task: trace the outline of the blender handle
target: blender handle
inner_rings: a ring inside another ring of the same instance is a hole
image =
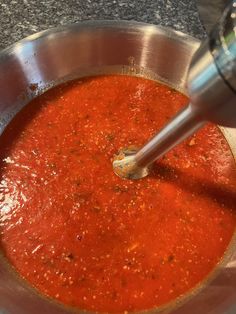
[[[232,0],[227,5],[218,23],[211,32],[208,38],[204,41],[196,52],[192,60],[188,74],[187,85],[188,92],[191,102],[196,109],[200,109],[204,115],[206,120],[225,126],[236,127],[236,0]]]

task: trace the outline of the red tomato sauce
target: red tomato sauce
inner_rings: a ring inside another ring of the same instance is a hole
[[[186,293],[207,277],[221,260],[232,238],[236,224],[236,181],[235,162],[225,139],[216,126],[208,125],[193,137],[184,142],[158,162],[150,176],[137,181],[123,180],[113,173],[111,160],[120,148],[132,145],[140,146],[159,130],[188,100],[184,95],[162,84],[140,78],[116,75],[87,78],[56,87],[34,100],[19,113],[9,125],[0,139],[1,150],[0,217],[1,247],[6,257],[23,278],[42,293],[65,304],[87,310],[112,312],[142,310],[160,306]]]

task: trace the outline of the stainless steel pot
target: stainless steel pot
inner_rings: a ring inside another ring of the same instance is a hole
[[[153,79],[158,79],[172,86],[184,91],[188,68],[192,57],[199,45],[198,41],[182,33],[151,25],[132,22],[115,22],[97,21],[48,30],[26,38],[0,53],[0,133],[18,110],[39,94],[51,87],[63,81],[92,74],[117,73],[143,76]],[[225,259],[204,283],[176,302],[150,312],[185,314],[209,314],[236,313],[236,254],[235,243],[232,243],[231,247],[226,254]],[[1,256],[0,261],[0,313],[9,314],[42,313],[47,314],[81,312],[67,308],[39,295],[22,280],[17,275]],[[223,129],[224,133],[235,156],[236,156],[236,131],[231,129]]]

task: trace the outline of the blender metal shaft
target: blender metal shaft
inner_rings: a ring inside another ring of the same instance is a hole
[[[113,163],[113,167],[116,174],[123,178],[136,179],[143,178],[149,174],[150,166],[153,162],[161,157],[171,149],[195,132],[205,124],[205,121],[202,120],[202,117],[191,105],[187,106],[180,112],[157,134],[139,150],[137,152],[132,149],[126,149],[122,150]]]
[[[180,112],[157,134],[136,153],[135,158],[136,162],[139,167],[145,167],[149,165],[161,157],[171,149],[195,132],[205,124],[201,119],[197,111],[192,109],[191,106],[187,106]]]

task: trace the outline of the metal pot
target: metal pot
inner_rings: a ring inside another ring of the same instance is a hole
[[[92,74],[116,73],[142,76],[160,80],[184,92],[188,68],[192,57],[199,45],[198,41],[182,33],[152,25],[130,22],[96,21],[48,30],[31,36],[17,43],[0,53],[0,132],[2,132],[9,121],[22,107],[39,94],[51,87],[63,81]],[[153,309],[148,313],[164,313],[187,314],[212,313],[217,314],[228,313],[236,313],[236,261],[235,238],[223,261],[213,273],[201,284],[185,296],[159,309]],[[42,313],[46,314],[83,312],[78,310],[65,307],[40,295],[19,277],[1,256],[0,261],[0,313],[10,314]],[[236,136],[235,130],[223,128],[223,132],[235,156],[236,156],[236,146],[233,140]]]

